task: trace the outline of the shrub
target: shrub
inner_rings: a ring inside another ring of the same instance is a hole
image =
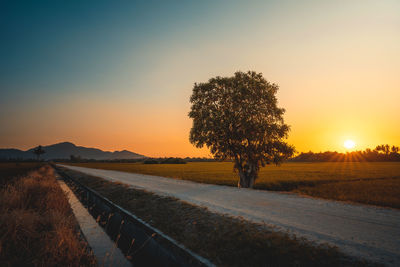
[[[160,163],[163,164],[186,164],[186,161],[184,159],[180,158],[174,158],[170,157],[172,158],[167,158],[161,161]]]
[[[143,161],[143,164],[159,164],[159,162],[157,160],[153,159],[145,159],[147,160]]]

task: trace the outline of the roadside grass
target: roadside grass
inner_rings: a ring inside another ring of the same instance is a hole
[[[0,266],[96,266],[95,259],[88,250],[87,244],[80,235],[75,218],[66,197],[56,181],[52,168],[48,164],[27,173],[27,170],[35,167],[23,164],[18,166],[13,166],[19,170],[12,170],[12,165],[7,166],[1,165],[1,177],[8,179],[9,183],[4,185],[0,190]],[[25,175],[20,175],[25,171]]]
[[[2,162],[4,163],[0,163],[0,187],[5,185],[10,182],[11,179],[15,179],[18,176],[25,174],[29,171],[37,168],[43,165],[42,163],[36,162]]]
[[[306,194],[311,196],[330,199],[343,200],[388,207],[399,208],[400,196],[400,186],[392,186],[400,182],[400,162],[325,162],[323,163],[285,163],[279,166],[269,165],[261,169],[255,185],[256,189],[279,191],[286,191]],[[233,164],[229,162],[192,162],[185,164],[155,164],[149,165],[138,163],[75,163],[69,165],[85,167],[145,174],[188,180],[196,182],[232,186],[237,186],[237,174],[233,172]],[[329,192],[329,188],[337,183],[336,192]]]
[[[218,266],[367,266],[373,264],[352,259],[339,252],[336,248],[326,245],[317,245],[305,239],[297,238],[285,233],[273,231],[269,226],[252,223],[242,219],[210,212],[207,208],[195,206],[171,197],[159,196],[147,191],[130,188],[123,184],[109,181],[67,169],[63,169],[67,174],[115,203],[126,209],[198,254],[210,260]]]

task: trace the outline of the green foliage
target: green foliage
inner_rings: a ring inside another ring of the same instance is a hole
[[[190,133],[190,142],[199,147],[207,146],[216,159],[221,160],[229,159],[235,162],[234,168],[239,172],[240,179],[239,186],[246,187],[252,187],[259,171],[260,167],[270,163],[278,164],[294,154],[294,148],[285,142],[289,131],[289,126],[284,123],[283,115],[286,110],[278,107],[276,95],[279,86],[270,83],[263,78],[262,73],[250,72],[236,72],[233,77],[219,77],[212,78],[206,83],[195,84],[190,100],[192,104],[189,117],[193,119],[193,126]]]

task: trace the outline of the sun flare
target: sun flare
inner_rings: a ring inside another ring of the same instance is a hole
[[[343,146],[347,149],[353,149],[355,146],[355,142],[352,140],[346,140],[343,145],[345,145]]]

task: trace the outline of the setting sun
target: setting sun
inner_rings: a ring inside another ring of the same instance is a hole
[[[353,149],[355,146],[355,142],[352,140],[346,140],[344,143],[344,147],[347,149]]]

